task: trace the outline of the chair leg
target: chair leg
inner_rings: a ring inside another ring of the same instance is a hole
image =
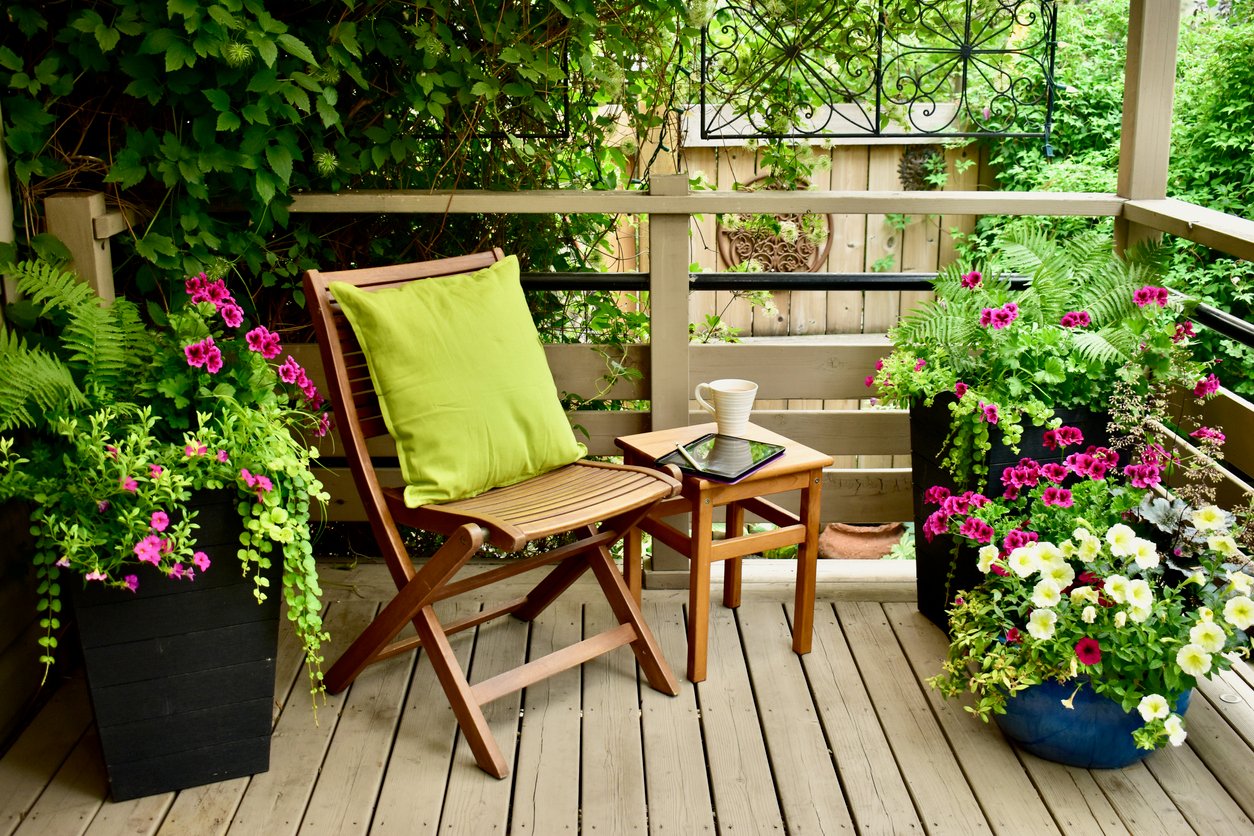
[[[637,637],[630,645],[647,680],[653,689],[673,696],[679,694],[679,685],[650,629],[644,619],[638,606],[632,597],[607,548],[600,547],[588,554],[587,559],[619,624],[631,624]]]
[[[456,658],[450,643],[431,606],[426,606],[412,620],[462,732],[480,768],[498,779],[508,777],[509,767],[492,733],[486,718],[472,691],[469,683]]]
[[[582,553],[578,553],[557,564],[526,596],[527,603],[513,613],[514,617],[523,621],[531,621],[541,613],[573,584],[588,568],[587,557]]]

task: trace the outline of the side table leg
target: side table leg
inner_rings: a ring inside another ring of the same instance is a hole
[[[689,584],[687,678],[693,683],[705,681],[707,673],[707,652],[710,612],[710,565],[712,530],[712,503],[708,497],[698,496],[694,501],[692,517],[691,544],[692,549]]]
[[[639,526],[632,526],[624,537],[623,575],[626,586],[638,606],[642,603],[642,534]]]
[[[805,527],[805,539],[798,547],[797,570],[797,582],[793,631],[793,649],[798,655],[811,652],[817,577],[818,533],[821,500],[822,470],[815,470],[810,473],[806,488],[801,489],[799,515]]]
[[[743,558],[737,557],[723,561],[723,603],[725,607],[732,608],[738,607],[741,601],[742,564]],[[726,528],[725,539],[729,540],[742,536],[744,532],[744,509],[739,503],[733,502],[726,506]]]

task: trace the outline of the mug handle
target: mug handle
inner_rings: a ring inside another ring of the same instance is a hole
[[[702,389],[710,390],[711,388],[708,383],[699,383],[694,390],[694,396],[699,405],[706,411],[712,414],[715,414],[715,408],[702,397]]]

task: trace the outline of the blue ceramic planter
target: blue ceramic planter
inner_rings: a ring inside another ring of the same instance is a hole
[[[1044,759],[1085,768],[1118,768],[1130,765],[1150,754],[1152,750],[1138,749],[1133,741],[1132,732],[1144,724],[1136,710],[1126,714],[1119,704],[1085,686],[1076,691],[1076,681],[1061,684],[1050,681],[1029,688],[1007,701],[1006,714],[993,716],[1004,735],[1026,751]],[[1185,692],[1176,703],[1175,713],[1184,715],[1192,692]],[[1072,696],[1074,690],[1074,709],[1065,708],[1060,701]]]

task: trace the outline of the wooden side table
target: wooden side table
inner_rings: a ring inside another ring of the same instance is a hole
[[[628,586],[639,602],[641,591],[641,529],[690,559],[687,678],[696,683],[706,679],[709,620],[710,563],[725,560],[723,605],[732,608],[740,605],[742,557],[753,553],[798,544],[796,610],[793,628],[793,650],[801,655],[811,651],[817,563],[817,545],[823,468],[834,463],[831,457],[750,423],[743,436],[786,446],[786,453],[738,482],[729,484],[684,474],[681,495],[662,502],[625,540],[624,572]],[[615,440],[627,464],[651,466],[657,458],[675,449],[676,442],[688,442],[716,429],[715,423],[624,436]],[[792,490],[800,491],[799,514],[795,515],[762,497]],[[745,512],[752,512],[779,527],[774,531],[745,534]],[[712,527],[714,508],[726,506],[726,535],[721,541],[714,541]],[[691,534],[666,523],[665,518],[686,513],[691,515]]]

